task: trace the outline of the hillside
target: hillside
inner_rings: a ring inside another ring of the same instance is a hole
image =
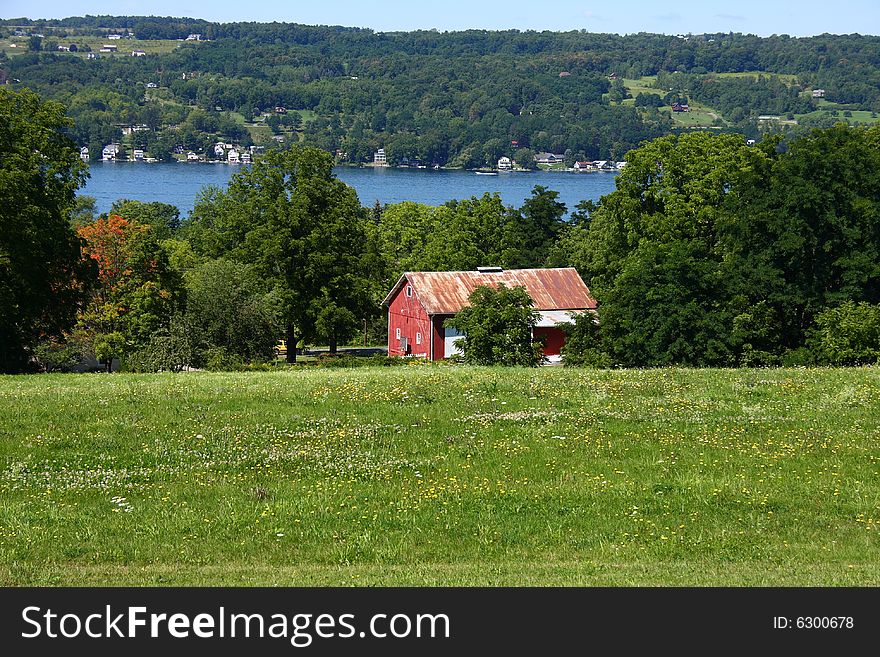
[[[642,141],[675,131],[708,128],[741,132],[752,138],[768,131],[796,132],[841,121],[872,122],[880,108],[880,38],[855,35],[797,38],[723,34],[680,37],[645,34],[623,36],[577,32],[490,31],[381,33],[356,28],[246,23],[217,24],[199,20],[125,16],[72,18],[56,21],[0,21],[0,80],[25,85],[66,104],[75,123],[72,133],[77,142],[97,153],[106,142],[119,141],[164,160],[191,150],[210,158],[216,141],[273,147],[299,141],[335,152],[344,163],[372,162],[374,151],[384,147],[392,164],[404,162],[473,168],[491,164],[504,154],[530,166],[535,152],[564,153],[569,164],[578,159],[618,159]],[[690,104],[690,113],[671,112],[673,103]],[[117,52],[99,52],[102,46],[116,44]],[[132,124],[141,130],[123,135]]]
[[[526,370],[414,365],[409,367],[214,374],[0,376],[0,584],[11,585],[686,585],[872,586],[878,581],[880,510],[877,476],[880,380],[877,369],[684,370],[680,369],[596,371],[555,368]]]

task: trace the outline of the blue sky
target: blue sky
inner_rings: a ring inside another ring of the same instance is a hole
[[[222,22],[239,21],[273,21],[370,27],[378,31],[425,29],[454,30],[473,28],[492,29],[506,28],[563,30],[583,29],[593,32],[633,33],[642,31],[670,34],[732,31],[762,35],[783,34],[798,36],[832,33],[880,34],[880,3],[876,0],[845,0],[841,3],[822,0],[777,1],[757,0],[721,1],[705,0],[698,2],[642,0],[555,0],[551,2],[536,0],[444,0],[440,2],[423,2],[419,0],[335,0],[282,3],[243,2],[239,0],[204,0],[198,1],[142,0],[1,0],[0,17],[56,18],[89,14],[186,16]]]

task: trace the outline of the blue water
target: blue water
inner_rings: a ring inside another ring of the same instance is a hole
[[[535,185],[542,185],[559,193],[559,200],[565,203],[570,212],[580,200],[595,200],[615,190],[615,173],[510,172],[493,175],[479,175],[473,172],[418,169],[338,167],[334,170],[335,176],[355,189],[362,204],[371,207],[377,200],[382,204],[410,201],[431,205],[439,205],[453,199],[464,199],[497,191],[505,204],[520,207]],[[242,169],[237,165],[197,163],[148,163],[98,162],[90,163],[91,177],[80,193],[97,198],[97,212],[107,212],[114,201],[122,198],[147,202],[157,201],[176,205],[185,216],[193,209],[199,191],[207,185],[226,186],[231,175]]]

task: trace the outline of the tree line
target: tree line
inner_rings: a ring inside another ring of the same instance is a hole
[[[354,191],[332,175],[333,157],[325,151],[304,146],[270,154],[233,176],[226,188],[205,188],[186,221],[172,205],[119,200],[107,215],[96,216],[87,198],[75,198],[87,172],[65,130],[69,123],[61,106],[28,92],[1,90],[0,100],[0,371],[68,368],[86,356],[106,364],[118,358],[131,370],[150,371],[188,366],[221,368],[272,359],[279,338],[288,341],[288,360],[296,360],[296,343],[338,345],[362,335],[384,344],[384,314],[378,303],[403,270],[469,270],[482,265],[518,267],[576,266],[599,303],[598,316],[582,315],[570,329],[565,362],[597,366],[738,366],[875,362],[880,346],[880,128],[832,127],[791,141],[775,135],[749,147],[742,135],[685,134],[662,137],[631,151],[614,191],[597,203],[581,202],[569,216],[554,191],[538,186],[520,208],[506,207],[497,195],[452,201],[436,208],[410,202],[363,208]]]

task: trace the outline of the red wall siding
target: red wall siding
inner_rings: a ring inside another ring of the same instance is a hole
[[[534,334],[536,338],[543,336],[545,337],[544,348],[543,353],[548,356],[561,354],[561,348],[564,344],[565,340],[565,334],[561,329],[550,327],[535,327]]]
[[[452,315],[437,315],[433,317],[433,328],[434,360],[441,360],[445,358],[445,329],[442,323]]]
[[[432,337],[432,329],[430,319],[419,301],[415,291],[412,297],[406,297],[406,290],[409,284],[405,283],[389,304],[388,325],[388,356],[395,356],[409,355],[426,358],[430,358],[430,341]],[[400,348],[400,342],[396,337],[396,328],[401,329],[401,337],[407,337],[409,344],[408,354],[404,354]],[[416,343],[417,332],[421,334],[421,344]]]

